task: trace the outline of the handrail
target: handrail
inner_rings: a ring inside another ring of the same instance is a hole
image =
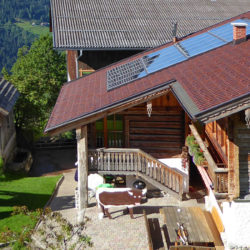
[[[207,161],[209,165],[213,170],[214,172],[217,168],[217,166],[214,160],[208,150],[206,146],[203,141],[194,125],[189,125],[190,128],[193,135],[194,135],[195,139],[199,145],[202,150]]]
[[[95,150],[89,150],[89,169],[100,171],[131,171],[138,172],[147,176],[182,196],[183,192],[184,174],[180,171],[176,169],[171,168],[140,149],[122,148],[100,148]]]
[[[216,150],[219,155],[220,156],[222,161],[223,161],[223,163],[227,168],[228,166],[227,161],[227,157],[221,147],[215,139],[206,131],[205,130],[205,135],[206,137],[211,143]]]
[[[211,178],[214,185],[214,188],[215,192],[221,192],[219,193],[226,192],[224,193],[228,192],[228,168],[224,168],[218,167],[203,141],[194,125],[189,125],[190,128],[192,133],[194,136],[197,142],[203,151],[204,153],[204,155],[208,163],[208,172]]]

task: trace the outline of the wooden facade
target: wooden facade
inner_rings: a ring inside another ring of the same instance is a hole
[[[184,112],[171,92],[167,94],[152,100],[152,104],[153,110],[150,118],[147,113],[146,103],[143,103],[134,107],[127,109],[114,115],[109,116],[89,125],[89,144],[90,148],[110,147],[121,148],[139,148],[157,158],[180,157],[185,141],[185,120],[185,114]]]
[[[208,151],[209,157],[206,157],[207,162],[207,172],[213,183],[215,193],[223,193],[230,196],[232,198],[237,198],[249,193],[250,189],[250,130],[246,127],[244,111],[242,111],[229,116],[209,123],[204,126],[203,131],[197,129],[195,133],[200,135],[200,137]]]
[[[183,158],[184,166],[187,161],[187,155],[182,153],[183,146],[185,145],[185,126],[187,117],[175,98],[170,91],[165,91],[159,96],[149,100],[152,101],[153,110],[151,116],[148,116],[146,106],[147,102],[140,101],[137,105],[129,105],[117,112],[111,109],[110,114],[94,122],[83,125],[76,130],[78,150],[78,166],[79,176],[78,189],[82,195],[79,200],[78,222],[83,221],[84,212],[87,205],[87,196],[86,189],[88,171],[97,172],[104,174],[110,174],[137,175],[149,182],[156,187],[169,193],[177,198],[182,199],[183,193],[188,191],[188,175],[177,170],[169,167],[156,159],[174,157]]]
[[[195,134],[196,139],[199,143],[204,153],[205,158],[207,162],[205,169],[212,182],[214,191],[218,196],[222,196],[238,197],[243,194],[248,192],[249,184],[249,147],[250,143],[249,139],[248,130],[242,117],[242,112],[203,125],[197,122],[192,125],[191,121],[171,92],[152,100],[152,113],[150,117],[147,115],[146,102],[111,115],[88,125],[88,132],[89,148],[93,149],[100,148],[112,148],[139,149],[157,159],[164,158],[181,157],[182,149],[185,144],[185,139],[189,133]],[[114,154],[114,157],[121,157]],[[190,130],[189,125],[192,126]]]
[[[15,152],[16,142],[16,135],[14,123],[13,113],[12,111],[7,115],[2,115],[0,112],[0,157],[2,157],[5,163],[6,162],[11,161],[13,157]]]

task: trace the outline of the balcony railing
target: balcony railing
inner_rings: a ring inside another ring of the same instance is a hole
[[[218,193],[227,193],[228,191],[228,170],[229,169],[225,168],[225,164],[216,164],[212,156],[208,150],[205,144],[201,138],[198,132],[194,126],[190,124],[190,128],[197,142],[204,153],[204,155],[208,163],[207,166],[207,170],[208,174],[211,179],[211,180],[214,185],[214,191]]]
[[[188,176],[185,176],[182,172],[175,169],[169,167],[163,163],[156,159],[150,155],[139,149],[117,148],[100,148],[102,149],[89,150],[89,171],[106,172],[110,174],[114,173],[130,172],[136,174],[142,174],[159,183],[171,190],[177,194],[181,197],[183,193],[183,184],[185,179],[186,184]]]

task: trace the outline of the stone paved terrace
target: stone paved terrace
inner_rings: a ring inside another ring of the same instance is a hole
[[[113,219],[111,220],[105,217],[102,221],[98,217],[98,211],[95,198],[91,198],[89,201],[89,206],[86,211],[86,215],[90,220],[87,225],[86,233],[90,236],[94,244],[92,249],[112,249],[116,250],[121,249],[148,249],[146,229],[143,214],[143,210],[145,208],[148,218],[156,217],[158,218],[161,226],[163,223],[163,219],[161,214],[159,214],[159,208],[166,206],[197,206],[204,207],[204,203],[198,203],[196,199],[192,199],[185,201],[179,201],[167,195],[168,196],[157,198],[149,198],[146,203],[143,204],[139,207],[134,208],[134,215],[135,219],[130,218],[129,214],[122,214],[125,209],[117,208],[113,208],[109,210]],[[72,223],[76,223],[77,209],[74,208],[74,191],[77,184],[74,180],[74,175],[75,169],[64,173],[64,179],[60,186],[56,195],[53,199],[50,205],[52,210],[61,212],[64,217]]]

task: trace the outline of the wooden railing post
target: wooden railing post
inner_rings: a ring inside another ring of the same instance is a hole
[[[141,172],[140,171],[142,170],[141,163],[141,156],[138,152],[138,167],[137,171]]]
[[[151,163],[153,170],[153,179],[157,180],[157,176],[156,169],[157,166],[156,165],[152,160]]]
[[[111,170],[110,161],[110,154],[108,151],[107,156],[107,162],[106,164],[106,159],[105,161],[105,165],[107,164],[107,169],[109,172]],[[105,166],[104,166],[104,167],[105,167]]]
[[[183,189],[183,177],[179,176],[179,195],[182,199]]]
[[[161,167],[161,183],[164,184],[165,182],[164,168]]]
[[[129,168],[130,158],[130,154],[128,153],[126,153],[126,160],[127,164],[125,165],[127,165],[126,169],[128,172]]]
[[[157,167],[157,181],[160,182],[161,182],[161,168],[160,164],[155,163]]]
[[[123,171],[127,170],[126,169],[126,154],[127,153],[123,152],[123,165],[122,163],[123,167]]]
[[[104,156],[102,150],[100,153],[99,151],[100,161],[100,170],[103,170],[104,168]]]
[[[147,163],[145,158],[144,155],[141,155],[141,161],[142,169],[142,173],[145,173],[146,175],[147,169]]]
[[[148,160],[149,159],[147,159],[144,157],[146,169],[146,175],[147,175],[151,177],[152,177],[152,169],[150,164]]]

